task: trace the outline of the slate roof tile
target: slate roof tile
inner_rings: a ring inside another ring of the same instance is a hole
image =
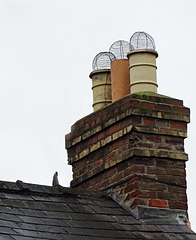
[[[56,188],[48,186],[43,186],[31,184],[27,184],[20,181],[15,182],[17,183],[0,182],[0,240],[50,240],[111,240],[120,239],[124,240],[137,239],[180,239],[196,239],[196,235],[185,225],[180,225],[166,219],[159,221],[152,219],[149,221],[135,219],[131,214],[123,209],[106,194],[98,191],[88,191],[77,189],[65,188],[60,186]]]
[[[8,235],[6,235],[2,233],[0,234],[2,235],[0,235],[2,239],[3,240],[14,240],[14,238]]]

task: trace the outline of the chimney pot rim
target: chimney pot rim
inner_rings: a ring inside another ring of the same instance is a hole
[[[150,53],[156,55],[156,59],[158,56],[158,52],[154,50],[150,49],[135,49],[137,50],[133,50],[127,53],[127,56],[129,59],[130,55],[140,53]]]
[[[92,80],[92,76],[96,74],[103,73],[110,73],[111,71],[111,69],[100,69],[92,71],[89,75],[89,76]]]

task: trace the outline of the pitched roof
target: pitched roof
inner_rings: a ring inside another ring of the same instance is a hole
[[[167,220],[158,222],[156,221],[146,222],[136,219],[128,212],[121,207],[105,193],[98,191],[89,191],[58,186],[57,188],[46,186],[32,184],[28,184],[18,181],[15,183],[0,181],[0,239],[11,240],[42,240],[46,239],[81,240],[92,240],[139,239],[196,239],[196,234],[189,229],[185,224],[181,225],[175,221],[172,222]]]

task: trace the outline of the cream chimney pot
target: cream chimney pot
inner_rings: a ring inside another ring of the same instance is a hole
[[[157,69],[156,64],[156,58],[158,57],[158,53],[156,51],[149,49],[137,49],[139,50],[134,50],[128,53],[127,56],[129,60],[130,81],[130,93],[147,92],[152,92],[157,93],[157,89],[158,85],[157,86],[156,69]]]
[[[93,107],[94,111],[96,111],[112,103],[111,84],[111,73],[110,69],[101,69],[91,72],[89,77],[92,79],[93,100]]]

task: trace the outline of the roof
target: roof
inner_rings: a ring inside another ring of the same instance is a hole
[[[46,239],[81,240],[110,240],[121,239],[125,240],[132,239],[184,239],[196,239],[196,234],[189,229],[186,224],[181,225],[175,221],[159,221],[154,220],[147,222],[134,218],[131,214],[120,206],[105,193],[98,191],[90,191],[63,187],[59,186],[55,187],[23,183],[22,181],[17,181],[16,183],[0,181],[0,239],[11,240],[42,240]]]

